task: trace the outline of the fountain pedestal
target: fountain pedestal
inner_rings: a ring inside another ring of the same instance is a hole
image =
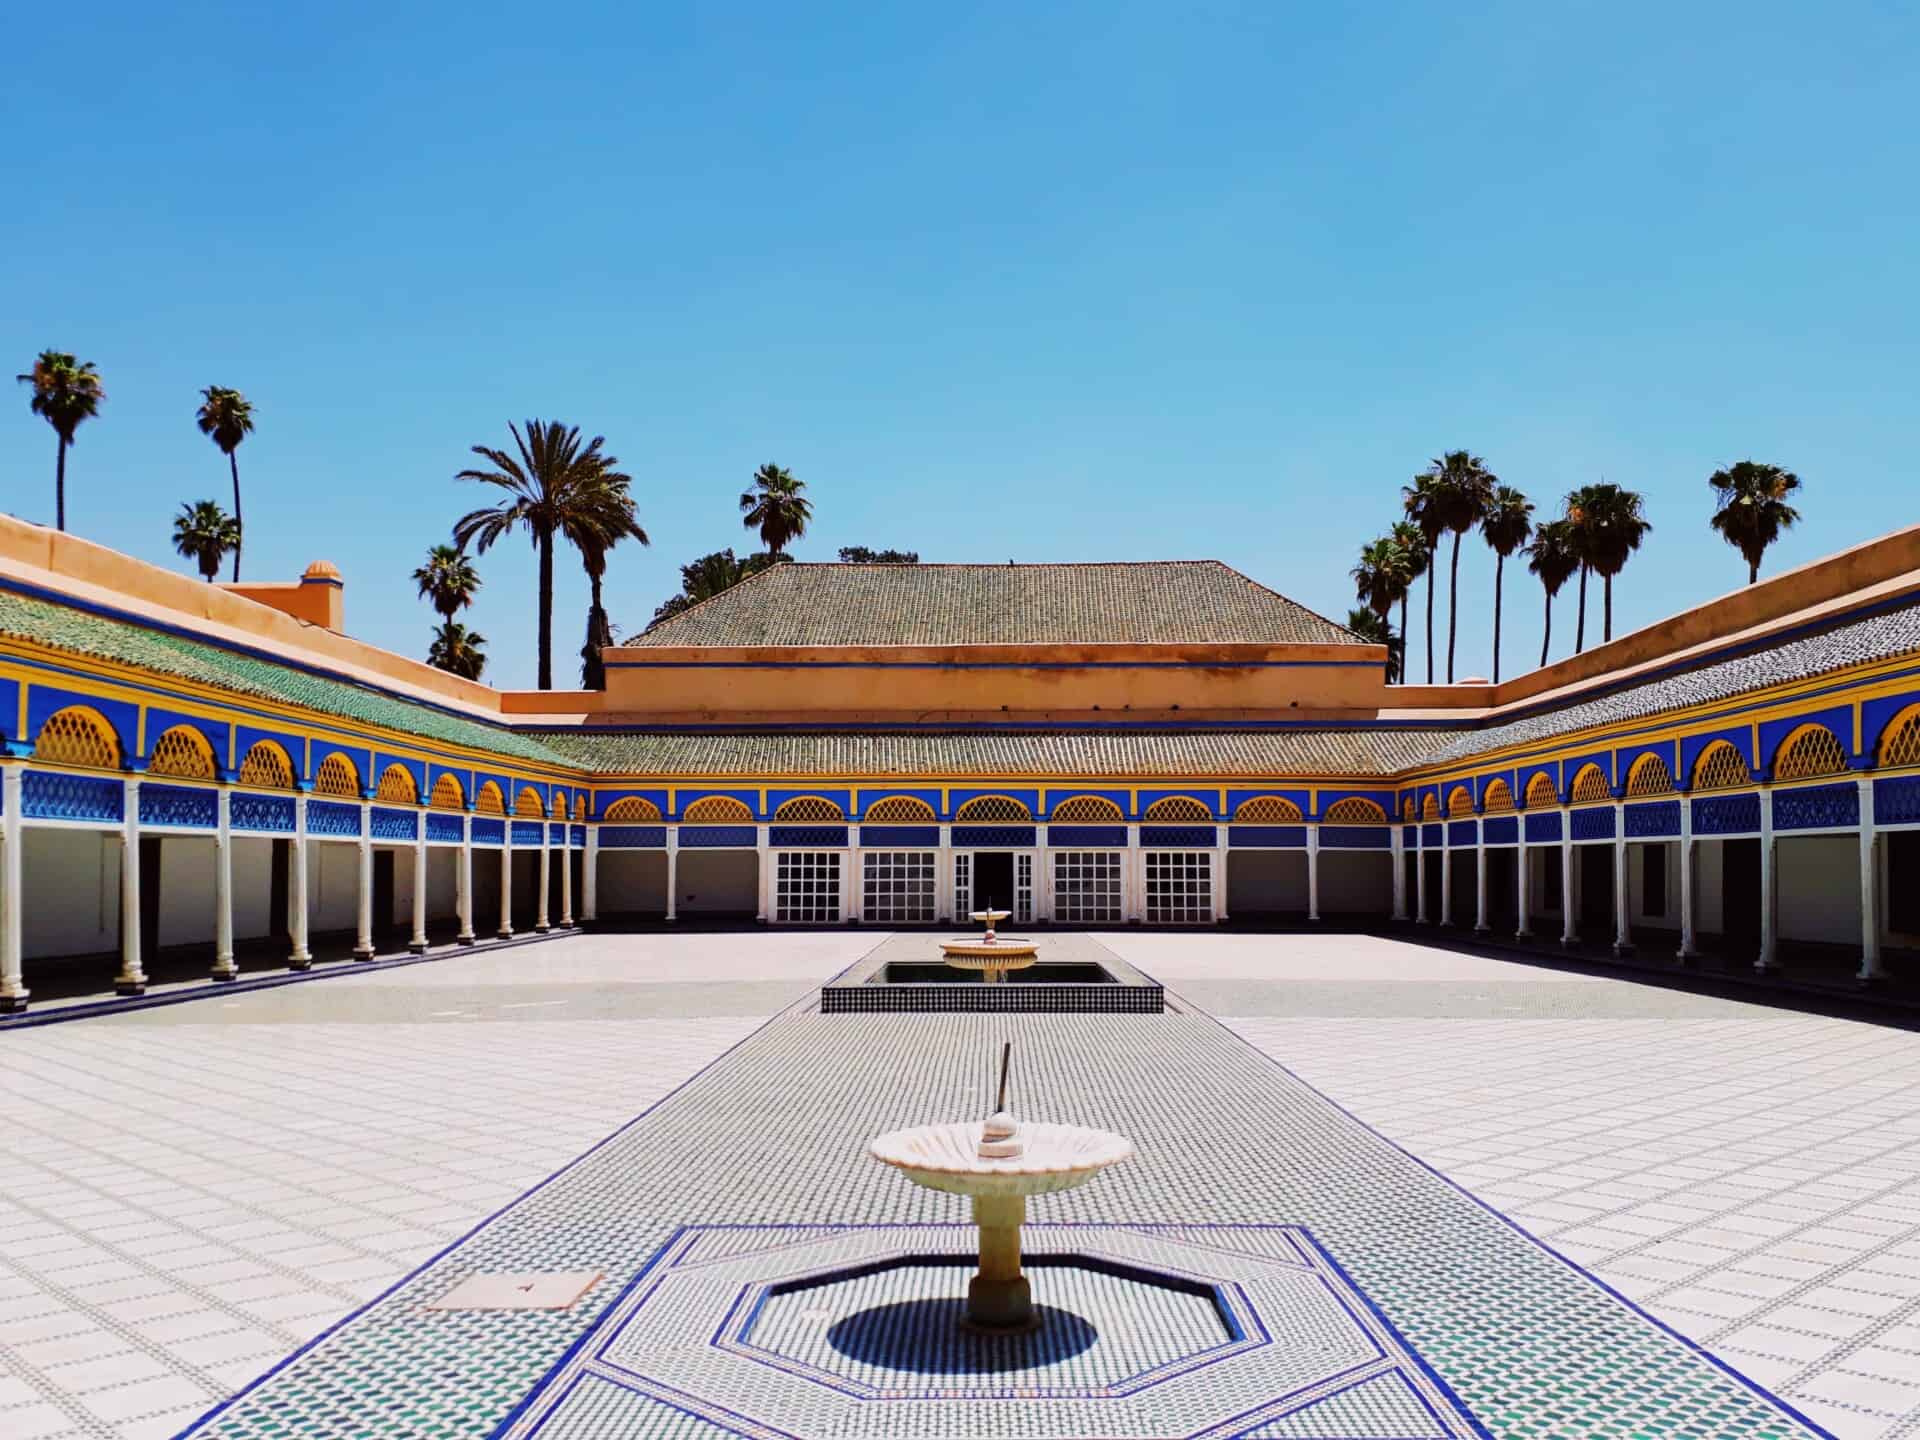
[[[1026,1218],[1026,1196],[1014,1195],[975,1195],[972,1200],[973,1217],[979,1229],[978,1272],[969,1280],[966,1318],[969,1325],[998,1332],[1032,1329],[1039,1323],[1031,1302],[1031,1286],[1021,1270],[1021,1227]]]

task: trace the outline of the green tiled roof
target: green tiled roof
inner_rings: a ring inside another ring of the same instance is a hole
[[[1079,777],[1110,775],[1256,777],[1390,774],[1419,763],[1453,738],[1455,731],[1372,729],[1236,731],[1156,731],[1139,730],[979,732],[902,731],[776,732],[565,731],[539,733],[550,748],[592,771],[650,776],[795,775],[845,776],[1010,774]]]
[[[773,567],[631,640],[635,646],[879,646],[1005,644],[1362,644],[1352,633],[1217,561],[996,565],[957,564],[871,565],[789,563]]]
[[[181,636],[0,589],[0,634],[34,642],[70,653],[133,665],[156,673],[205,684],[239,695],[284,702],[333,716],[510,757],[552,765],[567,765],[567,761],[534,737],[390,696],[357,684],[327,678]]]

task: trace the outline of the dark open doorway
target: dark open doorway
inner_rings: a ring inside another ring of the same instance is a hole
[[[976,910],[990,909],[1012,911],[1014,894],[1013,875],[1014,871],[1013,856],[1010,852],[975,853],[972,882],[973,890],[973,904]]]
[[[1614,924],[1614,906],[1613,847],[1609,845],[1587,845],[1579,847],[1579,923],[1582,931],[1590,940],[1612,935]]]
[[[1726,949],[1733,953],[1757,949],[1761,925],[1760,840],[1756,838],[1731,839],[1722,843],[1722,906],[1721,931]]]
[[[395,855],[391,849],[376,849],[373,858],[373,929],[376,936],[389,936],[399,929],[394,917],[395,901]]]

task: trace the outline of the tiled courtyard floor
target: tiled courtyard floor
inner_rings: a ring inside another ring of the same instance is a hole
[[[1368,1260],[1368,1203],[1478,1224],[1435,1184],[1211,1025],[1207,1012],[1358,1117],[1846,1440],[1920,1435],[1920,1035],[1363,937],[1138,934],[1097,938],[1169,986],[1172,1017],[1020,1017],[1015,1028],[1036,1091],[1143,1140],[1143,1160],[1040,1217],[1108,1222],[1310,1223],[1334,1235],[1336,1258]],[[883,938],[839,933],[589,937],[0,1035],[0,1082],[11,1111],[0,1172],[0,1436],[169,1436],[566,1164]],[[954,1220],[957,1205],[855,1169],[830,1195],[788,1195],[822,1133],[854,1157],[875,1117],[958,1103],[973,1052],[1005,1025],[977,1017],[819,1017],[795,1012],[543,1193],[424,1272],[415,1289],[557,1234],[609,1270],[659,1228],[644,1204],[599,1211],[606,1176],[642,1197],[704,1166],[725,1173],[682,1220],[763,1219],[755,1193],[785,1198],[814,1223]],[[216,1421],[207,1433],[247,1434],[271,1405],[291,1436],[387,1433],[299,1399],[379,1366],[409,1321],[405,1292],[358,1319]],[[1238,1187],[1192,1173],[1282,1133],[1315,1139],[1300,1168]],[[1589,1304],[1520,1248],[1503,1261],[1561,1308]],[[1329,1180],[1371,1168],[1373,1201],[1308,1215]],[[487,1434],[504,1413],[479,1406],[407,1434]],[[717,1115],[745,1156],[702,1157],[696,1139]],[[1230,1076],[1262,1097],[1260,1114],[1223,1104],[1217,1081]],[[1417,1315],[1394,1317],[1432,1357],[1451,1342]],[[1495,1435],[1583,1432],[1481,1414]],[[1369,1290],[1392,1291],[1398,1272],[1383,1261],[1357,1275]],[[1508,1245],[1495,1230],[1458,1264]],[[1077,1056],[1112,1066],[1083,1081]]]

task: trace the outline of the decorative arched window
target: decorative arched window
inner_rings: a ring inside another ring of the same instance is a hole
[[[1347,797],[1336,802],[1325,812],[1324,819],[1332,823],[1378,823],[1387,821],[1388,817],[1384,809],[1374,801],[1361,797]]]
[[[1846,753],[1837,737],[1824,725],[1810,724],[1795,731],[1785,739],[1775,752],[1774,780],[1791,780],[1841,774],[1848,770]]]
[[[1696,791],[1715,790],[1748,786],[1754,783],[1750,769],[1737,749],[1728,741],[1716,741],[1702,751],[1694,766],[1692,789]]]
[[[1525,792],[1527,809],[1532,809],[1553,807],[1558,804],[1558,793],[1550,776],[1545,772],[1536,772],[1529,781]]]
[[[1884,729],[1878,752],[1878,764],[1885,769],[1920,765],[1920,704],[1899,713]]]
[[[1516,807],[1511,787],[1504,778],[1495,778],[1485,786],[1482,796],[1482,811],[1489,814],[1510,812]]]
[[[100,769],[118,769],[121,762],[120,746],[111,725],[97,712],[85,706],[73,706],[59,710],[47,718],[35,739],[33,758],[40,763]]]
[[[1297,804],[1281,796],[1258,796],[1247,799],[1238,806],[1233,817],[1235,823],[1265,824],[1288,823],[1299,823],[1304,818]]]
[[[1121,808],[1113,801],[1104,797],[1081,794],[1056,803],[1051,809],[1050,820],[1064,823],[1120,823],[1124,818]]]
[[[1213,819],[1212,813],[1208,806],[1194,798],[1186,796],[1168,796],[1152,803],[1145,812],[1144,819],[1157,823],[1206,823]]]
[[[274,741],[262,740],[254,744],[243,759],[239,774],[239,783],[244,786],[290,790],[296,788],[295,768],[288,753]]]
[[[487,781],[481,787],[476,798],[475,812],[483,815],[501,816],[506,813],[503,793],[497,782]]]
[[[577,791],[573,797],[572,812],[572,820],[579,821],[587,818],[589,807],[589,799],[587,793],[583,791]]]
[[[1422,805],[1422,818],[1428,820],[1435,820],[1440,818],[1440,809],[1437,796],[1430,791],[1424,798]]]
[[[790,799],[778,806],[773,818],[777,822],[785,824],[810,824],[833,823],[843,821],[845,817],[840,807],[825,798],[816,796],[804,796]]]
[[[465,796],[459,780],[452,774],[443,772],[435,781],[430,796],[430,807],[437,810],[459,811],[465,809]]]
[[[518,795],[515,808],[515,815],[524,818],[546,818],[547,809],[536,790],[529,786],[522,788]]]
[[[349,798],[360,798],[361,789],[357,769],[349,758],[337,751],[325,757],[316,775],[313,792],[320,795]]]
[[[413,775],[406,766],[396,763],[388,766],[382,775],[377,789],[376,798],[382,802],[408,804],[418,804],[418,791]]]
[[[753,819],[752,811],[746,804],[736,798],[724,796],[708,796],[697,800],[685,808],[682,819],[694,823],[727,823],[731,824],[750,823]]]
[[[152,745],[147,774],[152,775],[198,780],[214,780],[217,776],[217,769],[211,745],[197,728],[189,725],[177,725],[165,731]]]
[[[1473,803],[1470,790],[1464,784],[1456,787],[1448,795],[1447,812],[1450,817],[1472,816],[1473,812]]]
[[[1625,793],[1630,797],[1645,797],[1671,793],[1674,788],[1672,776],[1665,759],[1660,755],[1648,753],[1638,757],[1629,772]]]
[[[1011,797],[995,795],[978,797],[963,803],[954,818],[961,823],[1014,823],[1031,821],[1032,816],[1026,805]]]
[[[1416,804],[1414,798],[1410,795],[1404,798],[1402,806],[1402,818],[1410,821],[1416,817]]]
[[[936,819],[936,814],[932,806],[923,800],[910,796],[891,796],[869,805],[864,817],[867,822],[876,823],[930,822]]]
[[[606,810],[602,818],[606,821],[618,822],[659,821],[663,818],[659,807],[652,801],[642,797],[626,797],[613,802]]]
[[[1612,798],[1611,789],[1605,772],[1596,764],[1588,764],[1576,774],[1572,789],[1572,802],[1576,804],[1606,801]]]

